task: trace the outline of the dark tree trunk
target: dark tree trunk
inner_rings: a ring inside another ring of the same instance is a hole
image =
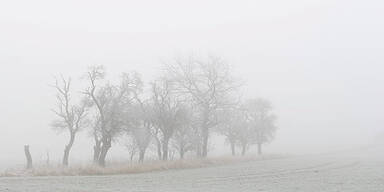
[[[95,138],[95,144],[93,150],[94,150],[93,159],[94,163],[98,163],[99,157],[100,157],[101,147],[101,141],[99,139]]]
[[[133,149],[130,153],[130,160],[132,163],[135,153],[135,151]]]
[[[27,160],[27,164],[26,168],[29,169],[31,169],[33,167],[32,164],[32,159],[29,149],[29,145],[25,145],[24,148],[25,155]]]
[[[111,147],[111,138],[103,138],[102,143],[100,154],[98,161],[99,166],[105,167],[105,160],[108,152]]]
[[[258,148],[258,155],[261,155],[262,153],[262,143],[259,143],[257,144]]]
[[[174,158],[175,152],[172,150],[170,150],[168,154],[170,155],[168,155],[169,159],[168,157],[169,160],[174,160]]]
[[[180,159],[184,159],[184,157],[185,151],[183,146],[181,146],[180,149]]]
[[[243,157],[246,153],[247,148],[247,144],[243,143],[242,146],[242,155]]]
[[[162,158],[162,153],[161,144],[160,140],[156,137],[155,137],[157,148],[157,152],[159,160],[163,159]]]
[[[203,157],[207,157],[208,151],[208,143],[209,135],[209,131],[207,126],[204,126],[202,132],[203,139],[202,144],[202,152],[201,156]]]
[[[209,122],[209,107],[205,106],[207,107],[204,107],[203,116],[203,120],[201,126],[201,137],[202,139],[200,145],[201,149],[200,154],[201,157],[207,157],[208,149],[209,130],[208,124]]]
[[[233,156],[237,155],[236,154],[235,142],[231,141],[230,143],[232,155]]]
[[[46,165],[49,165],[50,163],[50,158],[49,151],[47,151],[46,154],[46,159],[47,157],[46,161]]]
[[[139,154],[139,162],[142,163],[143,163],[145,155],[146,149],[140,149]]]
[[[171,138],[167,137],[164,137],[162,144],[162,149],[163,149],[162,153],[163,157],[162,159],[164,160],[168,160],[168,147],[169,139]]]
[[[69,143],[65,146],[63,160],[62,162],[64,166],[68,166],[69,163],[68,162],[70,151],[73,145],[75,138],[75,133],[70,133],[70,139]]]
[[[196,144],[196,155],[197,157],[201,157],[202,155],[202,150],[200,149],[202,149],[201,145],[201,141],[199,138],[199,140]]]

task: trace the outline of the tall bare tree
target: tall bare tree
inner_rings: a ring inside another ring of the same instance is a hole
[[[89,87],[85,90],[84,94],[87,95],[92,102],[99,118],[99,122],[101,137],[101,149],[98,158],[98,164],[101,166],[105,166],[105,159],[109,150],[112,146],[112,142],[123,129],[125,125],[123,115],[125,110],[131,106],[136,94],[134,92],[141,90],[142,84],[141,80],[138,75],[135,73],[131,75],[127,74],[123,74],[119,85],[113,85],[108,82],[99,82],[104,80],[105,72],[103,66],[93,66],[87,73],[87,79],[89,82]]]
[[[153,117],[154,122],[161,132],[162,138],[161,142],[162,148],[162,159],[167,161],[168,157],[169,147],[169,142],[175,131],[180,125],[183,118],[184,112],[182,109],[182,105],[181,100],[176,94],[173,84],[169,80],[165,79],[161,79],[152,83],[152,92],[153,112],[154,110]]]
[[[201,136],[201,141],[197,144],[199,145],[197,151],[198,155],[206,157],[208,152],[208,142],[211,128],[215,127],[217,123],[215,114],[218,109],[232,102],[229,97],[239,86],[232,77],[229,66],[220,58],[212,56],[205,58],[199,58],[192,56],[184,58],[177,58],[172,62],[166,64],[166,69],[168,73],[168,77],[175,82],[180,93],[187,94],[192,101],[199,107],[200,120],[200,124],[198,132]]]
[[[65,146],[63,158],[62,162],[64,166],[68,166],[68,162],[70,151],[74,143],[76,135],[81,128],[84,128],[86,121],[85,117],[87,113],[87,102],[83,101],[77,105],[72,104],[71,97],[71,78],[66,79],[62,77],[60,80],[56,79],[54,87],[57,92],[56,98],[57,98],[57,108],[52,110],[58,118],[52,122],[52,128],[60,130],[67,130],[69,134],[69,143]]]
[[[91,118],[92,125],[91,123],[92,128],[90,131],[95,143],[93,147],[93,162],[97,164],[100,155],[101,149],[101,139],[102,137],[101,132],[100,121],[100,117],[97,112],[96,113],[94,109],[93,111],[94,113],[92,120]]]

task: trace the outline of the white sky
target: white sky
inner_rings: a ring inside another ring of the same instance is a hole
[[[283,153],[317,152],[360,144],[369,144],[372,140],[371,136],[383,130],[384,93],[383,89],[384,29],[382,23],[384,3],[380,1],[334,0],[264,0],[260,1],[248,0],[204,0],[184,1],[180,0],[102,1],[89,0],[63,1],[40,0],[32,1],[5,0],[0,2],[0,108],[0,155],[0,164],[23,163],[23,144],[30,144],[35,160],[39,161],[44,155],[46,150],[50,151],[52,160],[60,160],[66,140],[66,134],[58,135],[48,127],[53,115],[50,110],[54,104],[54,90],[48,86],[52,81],[54,75],[61,73],[78,78],[90,64],[104,64],[113,75],[121,71],[138,70],[146,80],[150,80],[160,68],[160,60],[171,58],[176,54],[189,52],[212,53],[223,57],[234,66],[236,74],[248,82],[243,93],[248,97],[261,96],[269,98],[274,103],[279,119],[279,130],[275,141],[267,147],[269,151]],[[83,131],[80,143],[75,143],[72,156],[76,160],[91,158],[92,141]],[[112,157],[119,158],[118,151],[113,150]]]

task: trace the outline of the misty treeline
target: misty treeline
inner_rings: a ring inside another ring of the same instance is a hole
[[[81,79],[86,86],[81,92],[79,98],[73,98],[73,92],[78,94],[79,90],[72,90],[72,81],[70,77],[58,77],[53,86],[57,93],[57,105],[53,110],[57,117],[52,123],[52,127],[68,132],[68,142],[65,147],[62,163],[67,167],[70,152],[79,131],[85,131],[89,132],[94,141],[93,152],[94,163],[104,167],[108,152],[115,143],[122,143],[129,151],[131,160],[138,156],[139,162],[143,162],[146,154],[150,149],[160,160],[167,160],[175,155],[182,159],[187,156],[207,157],[210,147],[210,139],[214,133],[225,136],[233,155],[237,154],[235,149],[240,149],[243,156],[251,145],[258,145],[258,154],[262,154],[262,145],[273,138],[276,128],[275,123],[276,117],[272,112],[272,107],[270,101],[260,98],[242,100],[239,94],[243,84],[235,79],[228,64],[218,57],[211,56],[203,57],[188,56],[186,57],[178,57],[165,63],[159,77],[145,85],[138,72],[122,73],[117,83],[107,75],[105,67],[98,65],[89,67]]]

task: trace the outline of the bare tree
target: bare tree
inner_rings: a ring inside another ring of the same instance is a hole
[[[256,99],[252,99],[247,101],[244,106],[247,111],[247,117],[252,130],[255,135],[254,140],[258,147],[258,155],[262,154],[262,145],[267,142],[271,141],[274,137],[277,128],[275,124],[276,120],[276,116],[272,112],[272,106],[270,102],[265,99],[260,98]]]
[[[239,85],[235,83],[230,73],[229,66],[219,58],[211,56],[204,59],[191,56],[185,58],[177,58],[172,62],[166,65],[166,69],[171,80],[175,82],[180,93],[187,94],[194,103],[199,106],[200,122],[199,130],[198,131],[201,136],[201,141],[197,144],[199,145],[197,151],[198,155],[205,157],[207,156],[208,148],[208,141],[210,133],[210,129],[216,126],[217,123],[215,114],[218,109],[232,102],[229,98],[229,96]]]
[[[145,154],[148,147],[150,143],[151,139],[151,126],[149,122],[142,122],[142,125],[141,125],[137,127],[133,130],[133,134],[135,139],[135,142],[138,147],[139,151],[139,162],[143,162],[144,160]]]
[[[127,110],[125,118],[127,127],[126,132],[133,137],[133,141],[138,149],[139,153],[139,162],[143,162],[144,160],[145,154],[148,147],[150,143],[152,136],[152,130],[153,124],[151,119],[150,110],[146,103],[145,105],[140,99],[137,98],[138,104],[130,107],[131,108]]]
[[[188,125],[183,125],[182,127],[175,132],[175,135],[173,141],[173,147],[178,151],[180,159],[184,159],[185,154],[188,152],[193,150],[194,148],[193,138],[194,138],[192,130]]]
[[[172,83],[164,78],[159,80],[152,83],[152,93],[153,111],[154,111],[153,115],[153,119],[155,124],[159,129],[161,131],[162,137],[161,143],[162,147],[162,159],[167,161],[168,157],[169,142],[175,131],[180,125],[181,120],[183,115],[184,115],[180,98],[177,97],[175,90]]]
[[[218,130],[218,132],[226,137],[226,141],[230,144],[231,153],[234,157],[236,154],[236,144],[239,138],[239,128],[238,124],[239,116],[239,111],[238,111],[234,109],[228,109],[219,112],[219,120],[220,124],[217,126]]]
[[[134,136],[128,135],[127,135],[126,139],[125,137],[123,142],[124,147],[128,150],[130,158],[130,161],[133,162],[134,157],[138,151],[138,147],[133,137]]]
[[[112,146],[112,142],[122,130],[125,126],[123,114],[126,109],[131,105],[135,97],[134,91],[135,92],[141,89],[142,83],[137,73],[131,75],[123,73],[120,85],[112,85],[108,82],[100,83],[100,81],[104,79],[105,74],[103,66],[93,66],[87,73],[87,78],[89,82],[89,87],[85,90],[84,94],[86,94],[92,102],[99,118],[99,122],[101,137],[101,149],[98,158],[98,164],[101,166],[105,166],[105,159],[109,150]]]
[[[251,144],[254,133],[250,130],[248,121],[246,117],[246,112],[239,104],[234,107],[227,108],[218,112],[219,125],[217,126],[218,132],[226,137],[226,141],[230,144],[231,151],[233,156],[236,155],[236,146],[241,146],[241,154],[244,155]]]
[[[152,136],[154,139],[157,151],[157,154],[160,161],[162,158],[162,152],[161,137],[162,137],[160,128],[158,126],[154,126],[152,130]]]
[[[91,135],[93,138],[95,143],[93,147],[93,162],[97,164],[100,155],[101,149],[101,140],[102,136],[101,133],[100,120],[100,116],[96,113],[95,115],[94,113],[94,118],[92,119],[93,123],[92,124]]]
[[[180,123],[174,134],[174,136],[172,140],[173,147],[179,153],[180,159],[183,159],[185,154],[186,153],[193,150],[194,148],[194,141],[195,137],[194,132],[194,119],[192,107],[188,107],[184,104],[181,112],[179,112],[184,114],[180,115],[179,119]]]
[[[253,143],[255,133],[254,132],[246,121],[245,122],[243,118],[241,119],[240,120],[239,125],[237,128],[237,146],[238,144],[241,148],[241,155],[243,155],[244,156],[249,148]]]
[[[103,98],[101,94],[98,93],[103,85],[98,85],[99,81],[104,80],[105,75],[105,71],[104,67],[100,65],[101,66],[91,66],[86,74],[86,77],[90,84],[88,88],[86,89],[84,93],[93,104],[95,113],[94,117],[92,133],[95,142],[94,149],[94,162],[99,164],[99,159],[101,151],[102,139],[102,129],[105,128],[105,112],[106,98]]]
[[[74,143],[76,134],[80,129],[84,127],[86,122],[85,118],[86,114],[87,102],[84,101],[77,105],[72,104],[71,101],[70,88],[71,90],[71,80],[69,77],[67,80],[62,77],[61,76],[61,80],[56,79],[54,87],[57,92],[57,107],[53,111],[57,116],[58,118],[52,122],[52,127],[61,131],[66,129],[69,133],[69,143],[65,146],[63,158],[62,162],[64,166],[68,166],[68,162],[70,151]]]

